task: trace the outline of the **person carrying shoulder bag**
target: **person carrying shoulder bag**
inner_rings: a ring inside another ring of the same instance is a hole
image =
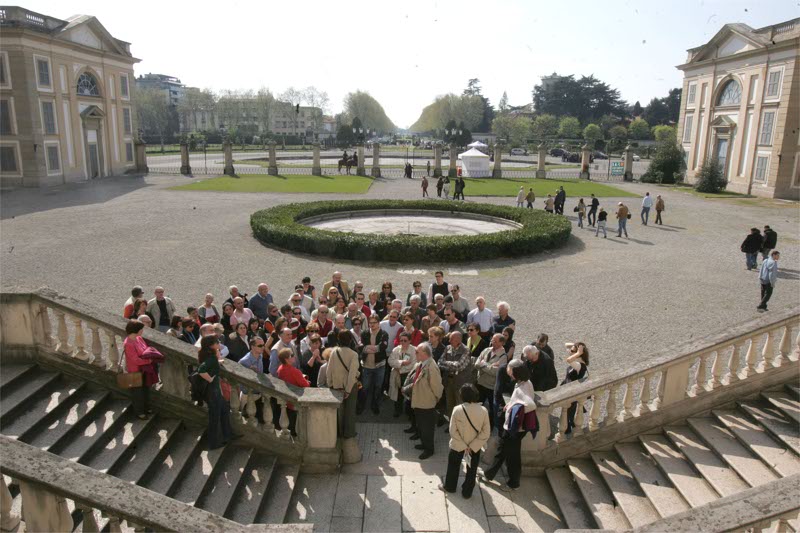
[[[491,432],[489,414],[480,402],[480,396],[477,389],[474,385],[467,383],[460,388],[460,395],[462,403],[454,408],[450,421],[449,431],[450,435],[448,462],[447,471],[444,484],[439,484],[439,489],[451,493],[456,492],[461,462],[465,455],[469,458],[467,471],[462,487],[462,497],[470,498],[475,486],[477,471],[480,461],[481,450],[488,442]]]

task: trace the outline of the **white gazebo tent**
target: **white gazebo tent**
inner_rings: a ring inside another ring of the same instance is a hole
[[[468,148],[474,148],[478,149],[482,148],[486,148],[489,146],[479,141],[475,141],[467,145]]]
[[[461,160],[462,172],[462,176],[467,177],[491,177],[491,172],[489,166],[489,156],[481,152],[476,148],[473,147],[469,150],[458,155],[458,159]]]

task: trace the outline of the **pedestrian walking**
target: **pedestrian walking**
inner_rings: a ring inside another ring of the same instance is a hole
[[[600,208],[599,214],[597,218],[597,222],[596,237],[598,236],[601,228],[604,234],[604,238],[607,238],[607,231],[606,227],[607,223],[607,213],[604,208]]]
[[[437,197],[441,198],[444,184],[444,180],[443,176],[439,176],[439,178],[436,185],[437,193]]]
[[[653,200],[648,191],[642,201],[642,207],[640,215],[641,221],[643,225],[647,225],[649,220],[649,212],[653,204]]]
[[[776,247],[778,235],[775,231],[771,229],[769,225],[765,225],[763,235],[763,244],[761,249],[762,259],[764,261],[769,257],[770,251]]]
[[[450,181],[449,177],[445,177],[444,180],[444,195],[446,199],[450,199]]]
[[[566,200],[566,193],[563,188],[563,186],[560,186],[555,198],[555,213],[563,215],[563,211]]]
[[[554,211],[555,202],[553,198],[549,193],[547,197],[544,201],[545,205],[544,209],[547,212],[553,215]]]
[[[422,194],[422,198],[429,197],[429,196],[427,191],[429,183],[427,177],[423,175],[422,184],[421,182]]]
[[[587,221],[590,226],[594,227],[596,223],[597,216],[597,212],[599,205],[599,201],[594,194],[591,194],[591,199],[590,208],[587,217]]]
[[[757,258],[759,250],[761,250],[763,246],[763,238],[758,228],[751,228],[750,233],[743,241],[740,247],[741,252],[745,253],[746,257],[746,264],[747,270],[754,270],[757,266]]]
[[[780,257],[780,252],[776,250],[772,250],[769,257],[763,262],[760,271],[761,297],[761,302],[757,309],[763,311],[767,311],[767,304],[771,297],[777,281],[778,261]]]
[[[430,172],[431,168],[430,161],[427,161],[426,164],[426,173],[428,177],[430,176]]]
[[[535,194],[532,188],[530,188],[529,191],[526,196],[525,199],[527,203],[527,208],[532,209],[536,198]]]
[[[578,204],[575,208],[575,210],[578,214],[578,228],[584,228],[583,220],[585,216],[586,210],[586,206],[584,202],[583,198],[580,198]]]
[[[626,228],[627,220],[631,218],[631,216],[628,207],[621,202],[618,202],[618,209],[616,213],[616,217],[618,221],[618,237],[621,237],[623,232],[625,233],[625,237],[628,238],[627,230]]]
[[[525,198],[525,194],[524,187],[520,186],[516,199],[516,207],[518,208],[522,208]]]
[[[665,204],[663,199],[661,195],[657,195],[655,203],[656,217],[656,224],[662,225],[662,217],[661,215],[664,210],[665,212]]]

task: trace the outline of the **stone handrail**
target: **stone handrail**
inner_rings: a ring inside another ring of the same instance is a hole
[[[614,434],[617,438],[625,436],[624,426],[629,425],[631,434],[646,428],[646,420],[651,416],[654,427],[679,417],[665,415],[673,408],[682,410],[683,419],[691,413],[687,401],[699,407],[704,406],[705,399],[715,395],[742,391],[747,383],[760,384],[772,375],[784,375],[789,366],[797,372],[800,335],[792,330],[800,329],[800,307],[770,313],[715,334],[661,351],[634,365],[623,374],[566,385],[544,393],[537,393],[537,410],[540,428],[532,446],[536,453],[527,453],[523,460],[530,467],[545,466],[557,458],[562,461],[570,450],[564,448],[565,443],[579,454],[583,448],[602,442],[601,434]],[[574,429],[568,429],[568,408],[575,403]],[[555,431],[551,427],[551,415],[559,419]]]
[[[245,434],[279,454],[311,464],[335,466],[339,461],[336,446],[336,411],[341,402],[341,393],[325,388],[297,388],[269,375],[260,374],[228,360],[222,360],[220,376],[232,386],[231,402],[232,424],[246,428]],[[55,356],[58,361],[71,364],[74,370],[82,373],[88,370],[94,375],[102,375],[104,384],[115,387],[115,375],[125,359],[121,349],[125,334],[126,319],[95,308],[46,288],[33,292],[0,292],[0,323],[3,353],[18,348],[33,348]],[[183,410],[196,409],[190,401],[189,368],[198,366],[197,350],[178,339],[146,328],[142,337],[166,357],[159,370],[161,386],[156,395],[168,400],[169,405]],[[296,426],[297,438],[289,434],[287,406],[291,402],[299,414]],[[274,427],[269,403],[274,399],[281,408],[280,429]],[[261,420],[257,419],[256,401],[263,400],[266,407]],[[240,389],[248,392],[236,395]]]
[[[73,500],[83,517],[82,531],[100,531],[95,516],[95,509],[108,519],[109,531],[120,531],[120,522],[126,520],[130,528],[139,531],[145,530],[207,533],[218,532],[239,532],[243,533],[266,532],[311,532],[312,524],[274,525],[266,524],[244,525],[121,480],[8,437],[0,436],[0,455],[3,459],[0,471],[20,485],[23,517],[12,514],[12,497],[3,477],[0,475],[0,500],[2,504],[2,526],[5,531],[14,529],[21,519],[25,522],[25,531],[73,531],[73,519],[68,509],[65,499]]]

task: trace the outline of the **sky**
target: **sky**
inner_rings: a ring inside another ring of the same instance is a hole
[[[137,76],[149,72],[177,76],[185,85],[215,90],[268,88],[276,95],[291,86],[300,88],[312,85],[329,93],[329,114],[340,113],[346,93],[363,89],[377,99],[395,124],[408,128],[437,95],[462,92],[470,78],[479,78],[484,94],[495,106],[505,90],[511,105],[529,104],[533,87],[547,74],[593,75],[620,91],[623,100],[645,104],[652,98],[666,96],[670,88],[681,86],[681,72],[674,67],[686,60],[686,49],[705,44],[725,23],[741,22],[757,28],[800,17],[800,0],[699,0],[637,1],[511,0],[479,1],[407,0],[403,2],[306,0],[298,1],[208,1],[179,2],[140,0],[123,9],[119,2],[104,0],[35,0],[21,6],[60,19],[76,14],[94,15],[115,38],[130,42],[133,55],[142,61],[133,67]]]

